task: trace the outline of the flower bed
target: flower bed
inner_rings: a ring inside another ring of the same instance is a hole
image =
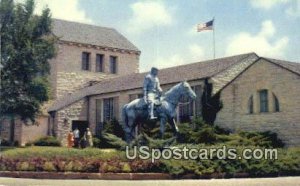
[[[152,163],[150,162],[152,161],[136,160],[124,162],[117,158],[106,160],[101,160],[81,158],[55,158],[50,160],[46,158],[28,158],[24,159],[14,158],[8,158],[0,157],[0,171],[31,171],[44,172],[42,171],[51,172],[78,172],[101,173],[125,173],[132,172],[130,173],[153,172],[159,172],[160,162]]]
[[[278,160],[253,160],[237,159],[231,160],[225,159],[221,160],[217,159],[207,160],[202,160],[198,159],[192,160],[158,160],[153,163],[149,160],[143,160],[139,159],[129,160],[125,158],[124,152],[115,150],[91,148],[85,149],[73,149],[53,147],[27,147],[7,150],[3,152],[0,158],[0,171],[43,172],[56,172],[100,173],[165,173],[169,174],[174,178],[184,178],[227,177],[237,177],[240,175],[245,175],[254,177],[269,176],[300,175],[300,148],[278,149]],[[245,147],[235,147],[240,149]],[[203,148],[200,144],[198,147]],[[197,149],[197,146],[192,147]]]

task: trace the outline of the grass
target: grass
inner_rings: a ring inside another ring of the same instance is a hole
[[[103,149],[93,148],[77,149],[73,148],[57,147],[40,147],[35,146],[31,147],[26,147],[22,148],[8,149],[2,152],[1,155],[5,158],[31,158],[40,157],[49,159],[57,157],[62,158],[79,158],[100,159],[105,159],[103,160],[114,158],[124,159],[125,157],[124,153],[120,151],[113,149]]]

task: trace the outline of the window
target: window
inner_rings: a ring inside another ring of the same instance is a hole
[[[273,94],[274,107],[274,111],[277,112],[281,111],[280,110],[279,101],[277,97],[276,97],[274,93]]]
[[[112,98],[107,98],[103,99],[103,121],[105,122],[110,121],[118,116],[118,108],[119,110],[118,101],[118,97],[114,97]]]
[[[143,94],[130,94],[129,97],[129,102],[133,101],[134,100],[139,98],[143,98]]]
[[[90,63],[89,65],[90,61],[90,53],[86,52],[83,52],[82,55],[82,70],[90,70]]]
[[[192,87],[197,97],[196,98],[194,102],[195,106],[195,115],[198,116],[202,116],[202,100],[201,102],[202,96],[202,87],[199,85],[195,85],[197,86]]]
[[[101,114],[102,116],[101,110],[102,112],[101,105],[101,101],[103,100],[99,99],[96,99],[96,135],[99,135],[103,128],[103,124],[102,126],[103,123],[101,121]]]
[[[248,101],[248,112],[249,114],[253,114],[254,112],[253,96],[252,94]]]
[[[260,102],[260,112],[269,112],[268,103],[268,90],[261,90],[260,92],[259,90]]]
[[[96,54],[96,72],[104,72],[104,55],[100,54]]]
[[[190,97],[185,96],[180,98],[180,102],[178,106],[179,108],[179,118],[180,122],[189,122],[191,118],[194,114],[193,103],[189,98]]]
[[[115,56],[110,56],[110,73],[115,74],[117,73],[117,57]]]
[[[114,99],[112,98],[105,98],[107,99],[103,99],[103,121],[111,121],[113,119],[114,115]]]
[[[259,111],[260,113],[271,112],[280,112],[280,106],[279,101],[275,94],[272,92],[269,93],[269,90],[265,89],[258,91],[258,97],[259,95],[258,103],[254,102],[257,100],[255,99],[254,99],[253,95],[251,95],[248,101],[247,110],[248,108],[247,112],[252,115],[255,111],[254,110],[254,104],[259,104]],[[270,98],[269,96],[270,94]]]
[[[202,100],[201,102],[202,96],[202,88],[200,85],[196,85],[191,87],[194,91],[196,95],[197,96],[195,100],[191,100],[188,96],[184,97],[181,98],[179,102],[183,104],[179,104],[179,114],[178,112],[180,122],[188,122],[190,121],[192,116],[201,116],[202,114]]]

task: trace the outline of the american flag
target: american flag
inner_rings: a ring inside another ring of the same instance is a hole
[[[197,27],[197,32],[200,32],[206,30],[213,30],[213,25],[214,19],[210,21],[202,24],[198,24]]]

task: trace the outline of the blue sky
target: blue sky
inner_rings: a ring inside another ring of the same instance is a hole
[[[197,33],[196,28],[197,23],[203,23],[208,21],[215,17],[215,28],[216,56],[217,58],[249,52],[255,52],[261,56],[300,62],[300,0],[228,0],[224,1],[216,0],[151,0],[138,1],[130,0],[36,0],[38,13],[47,3],[52,12],[53,17],[103,26],[111,27],[115,28],[124,35],[131,41],[142,51],[140,61],[140,71],[147,71],[152,65],[161,68],[201,61],[213,58],[212,41],[212,31],[208,31]]]

